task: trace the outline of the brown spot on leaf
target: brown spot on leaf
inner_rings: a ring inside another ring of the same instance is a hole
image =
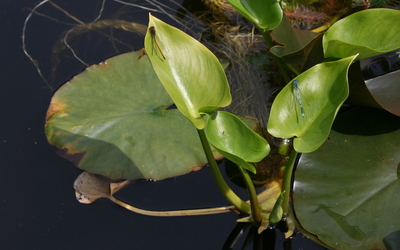
[[[147,54],[144,48],[141,49],[141,50],[143,54],[138,57],[139,60],[143,57],[147,55]]]
[[[54,97],[53,97],[49,107],[46,114],[46,122],[50,118],[55,114],[59,112],[61,112],[65,109],[65,105],[62,105],[60,102],[56,101]]]
[[[85,155],[87,153],[85,152],[70,153],[68,149],[57,150],[57,154],[66,159],[72,162],[75,166],[79,166],[79,164]]]
[[[205,165],[199,165],[201,166],[196,166],[191,168],[192,171],[197,171],[203,168]]]

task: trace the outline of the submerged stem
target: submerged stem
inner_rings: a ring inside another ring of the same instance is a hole
[[[257,193],[256,193],[254,185],[247,171],[243,168],[239,166],[238,166],[245,182],[249,195],[251,206],[251,213],[254,221],[258,224],[262,221],[261,212],[260,214],[260,209],[258,201]]]
[[[227,200],[233,205],[235,206],[235,208],[244,213],[249,214],[251,213],[251,209],[249,204],[244,201],[234,193],[232,189],[228,186],[223,177],[215,160],[208,141],[205,134],[204,130],[197,130],[208,162],[210,166],[214,179],[218,187]]]
[[[290,156],[286,166],[285,169],[282,185],[282,192],[284,196],[282,204],[283,213],[283,217],[287,217],[289,208],[289,203],[291,188],[291,183],[294,165],[298,154],[296,150],[293,149],[290,154]]]
[[[230,212],[234,210],[235,208],[234,206],[218,207],[214,208],[194,209],[182,210],[162,211],[158,211],[146,210],[135,207],[124,202],[111,196],[110,196],[106,198],[108,198],[115,203],[133,212],[140,214],[151,216],[165,217],[178,216],[188,216],[203,215],[216,214]]]

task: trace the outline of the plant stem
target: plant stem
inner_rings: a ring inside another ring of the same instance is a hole
[[[261,34],[262,34],[263,37],[269,48],[271,48],[275,45],[272,40],[270,35],[269,34],[267,30],[259,29]]]
[[[239,166],[238,167],[242,175],[246,185],[249,195],[251,206],[251,212],[253,219],[256,223],[258,225],[262,220],[260,209],[258,201],[257,193],[256,193],[254,185],[247,171],[243,168]]]
[[[152,216],[164,217],[177,216],[186,216],[203,215],[216,214],[229,212],[233,211],[235,207],[234,206],[220,207],[213,208],[195,209],[182,210],[162,211],[158,211],[146,210],[135,207],[111,196],[110,196],[106,198],[108,198],[115,203],[133,212],[145,215]]]
[[[284,198],[282,204],[283,213],[283,217],[286,217],[288,214],[291,189],[291,183],[294,165],[298,154],[296,150],[292,149],[291,153],[290,154],[288,162],[285,168],[285,170],[282,185],[282,192],[286,191],[284,194]]]
[[[232,189],[228,186],[223,177],[215,160],[208,141],[205,134],[204,130],[197,130],[204,150],[205,154],[213,175],[215,181],[218,187],[227,200],[233,205],[240,211],[247,214],[251,214],[251,209],[249,204],[244,201],[234,193]]]

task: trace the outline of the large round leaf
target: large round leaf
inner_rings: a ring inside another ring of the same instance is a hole
[[[398,235],[400,231],[400,182],[398,172],[400,160],[400,118],[381,110],[369,108],[361,108],[348,113],[338,118],[334,125],[328,141],[318,150],[309,154],[303,154],[296,169],[294,188],[294,209],[298,220],[303,228],[309,233],[317,237],[320,241],[334,249],[384,249],[386,244],[394,244],[393,235]],[[399,246],[400,238],[396,238]]]
[[[145,38],[145,47],[155,71],[157,75],[179,110],[199,129],[203,129],[205,125],[205,121],[203,115],[212,111],[220,107],[225,107],[231,103],[231,97],[229,85],[224,70],[222,66],[214,54],[199,42],[182,31],[165,23],[158,19],[150,15],[149,28]]]
[[[348,88],[347,75],[348,69],[355,57],[351,57],[331,62],[327,62],[319,64],[311,68],[300,75],[293,81],[288,84],[278,95],[275,99],[271,109],[268,127],[269,133],[276,137],[283,138],[291,138],[295,136],[294,143],[295,150],[299,152],[312,152],[322,145],[328,135],[337,112],[348,95]]]
[[[343,58],[358,54],[359,54],[358,60],[392,51],[396,49],[400,48],[400,20],[400,11],[396,10],[379,8],[380,9],[371,9],[357,12],[337,22],[324,34],[323,41],[324,53],[326,58],[332,57],[337,58]]]
[[[101,174],[114,179],[136,179],[143,178],[157,180],[183,174],[200,168],[206,164],[206,158],[195,128],[177,109],[165,109],[173,103],[154,72],[147,56],[140,52],[128,53],[111,58],[100,64],[89,67],[82,73],[63,85],[53,96],[47,115],[46,135],[50,143],[64,150],[66,157],[77,163],[78,167],[93,173]]]

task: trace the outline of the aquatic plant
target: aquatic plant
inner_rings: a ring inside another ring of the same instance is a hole
[[[398,71],[393,72],[365,83],[358,65],[359,60],[400,49],[400,33],[396,25],[400,18],[399,10],[374,9],[357,12],[336,22],[323,35],[293,28],[285,17],[279,4],[272,1],[231,1],[231,4],[244,16],[256,24],[264,38],[286,84],[274,99],[266,128],[268,134],[252,132],[257,122],[218,109],[231,104],[230,88],[223,69],[218,60],[207,48],[185,33],[151,16],[146,30],[145,51],[121,55],[89,68],[59,89],[53,97],[47,116],[46,135],[50,143],[66,151],[66,156],[76,161],[81,169],[115,179],[162,179],[186,173],[199,168],[208,162],[213,171],[213,175],[222,192],[238,211],[249,216],[238,221],[256,226],[259,233],[283,222],[286,226],[286,236],[290,237],[294,231],[294,223],[305,234],[324,246],[339,249],[362,249],[389,248],[398,242],[398,226],[393,218],[399,218],[397,196],[399,185],[398,135],[400,122],[398,96]],[[267,182],[268,189],[257,197],[249,174],[256,173],[262,160],[272,156],[279,155],[283,179]],[[215,160],[222,155],[237,165],[249,192],[250,204],[233,193],[222,178]],[[294,142],[270,150],[270,146],[260,134],[272,143],[274,137]],[[297,158],[297,166],[293,189],[293,207],[290,206],[291,182]],[[341,109],[346,100],[350,106],[363,105],[378,107],[382,110],[360,107]],[[366,222],[365,217],[375,218]],[[231,211],[231,206],[222,211]]]

